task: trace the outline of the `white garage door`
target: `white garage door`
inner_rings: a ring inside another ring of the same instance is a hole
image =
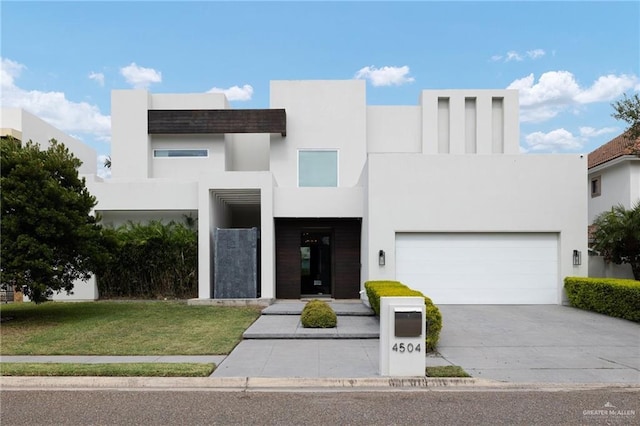
[[[496,233],[397,233],[396,238],[396,279],[432,298],[435,304],[558,304],[558,234]]]

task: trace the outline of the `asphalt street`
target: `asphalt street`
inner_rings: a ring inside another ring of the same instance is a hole
[[[640,424],[640,392],[636,389],[610,389],[593,390],[518,391],[496,390],[455,390],[360,392],[262,392],[194,390],[167,391],[129,390],[94,390],[80,389],[72,391],[0,391],[1,414],[0,423],[4,425],[277,425],[417,425],[427,424],[448,425],[472,424],[477,425],[523,424],[532,425]]]

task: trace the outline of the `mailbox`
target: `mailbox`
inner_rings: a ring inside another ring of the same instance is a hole
[[[397,307],[394,310],[395,329],[394,333],[395,337],[417,337],[421,336],[424,322],[422,312],[413,308]]]
[[[425,376],[425,358],[426,354],[425,337],[426,333],[425,316],[425,308],[424,297],[381,297],[380,302],[380,374],[384,376]]]

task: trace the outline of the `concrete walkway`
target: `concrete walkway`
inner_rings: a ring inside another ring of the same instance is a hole
[[[548,305],[440,305],[444,324],[437,353],[426,356],[425,365],[459,365],[475,378],[515,383],[616,384],[640,385],[640,324],[564,306]],[[299,308],[289,302],[284,302],[287,306],[272,305],[245,333],[245,339],[227,356],[124,356],[1,356],[1,362],[78,362],[83,363],[166,362],[205,362],[219,365],[212,376],[222,378],[281,379],[309,379],[364,380],[378,378],[378,319],[364,314],[338,316],[338,329],[320,330],[301,329],[295,310]],[[348,306],[342,306],[344,313]]]

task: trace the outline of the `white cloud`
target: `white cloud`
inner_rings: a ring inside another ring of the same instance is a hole
[[[636,76],[622,75],[618,76],[610,74],[608,75],[599,77],[590,88],[584,90],[576,96],[576,100],[580,103],[589,103],[596,102],[611,101],[620,96],[626,91],[635,87],[639,84],[639,80]]]
[[[547,53],[542,49],[535,49],[526,52],[528,57],[532,59],[537,59],[545,55]]]
[[[143,88],[148,88],[149,85],[153,83],[160,83],[162,80],[161,72],[155,70],[151,68],[147,68],[139,66],[133,62],[131,64],[120,69],[121,76],[124,76],[126,81],[136,89]]]
[[[560,128],[547,133],[539,132],[535,132],[525,136],[527,147],[524,148],[532,151],[543,151],[547,152],[570,151],[579,150],[583,145],[582,140],[563,128]]]
[[[25,66],[9,59],[1,58],[0,63],[0,83],[3,90],[5,87],[9,88],[14,86],[14,80],[21,74],[22,70],[26,68]]]
[[[207,93],[222,93],[226,96],[229,101],[246,101],[251,100],[254,90],[251,85],[246,84],[241,87],[237,86],[233,86],[227,89],[220,88],[216,87],[211,88]]]
[[[35,90],[26,90],[17,86],[16,82],[25,66],[9,59],[1,58],[1,64],[0,75],[2,87],[0,94],[0,100],[3,107],[22,108],[48,122],[52,125],[67,133],[73,133],[88,134],[100,141],[109,141],[111,130],[111,117],[102,114],[97,106],[84,102],[75,102],[67,99],[63,92],[46,92]]]
[[[105,77],[103,73],[97,73],[92,71],[89,75],[88,78],[97,82],[100,86],[104,86],[104,83]]]
[[[520,54],[515,51],[510,51],[506,53],[505,62],[508,62],[513,60],[517,61],[521,61],[524,59],[523,58]]]
[[[550,152],[573,151],[577,151],[583,148],[589,139],[608,133],[614,133],[619,130],[614,127],[608,127],[597,129],[590,127],[581,127],[577,136],[563,128],[553,130],[547,133],[538,131],[525,136],[526,147],[521,147],[521,152]]]
[[[507,52],[504,55],[500,54],[496,54],[490,57],[491,61],[496,62],[504,59],[504,62],[509,62],[514,61],[521,62],[527,58],[533,60],[539,59],[547,53],[544,50],[539,48],[537,49],[530,50],[523,54],[513,50]]]
[[[589,87],[581,87],[572,73],[565,71],[550,71],[541,75],[536,84],[534,74],[513,81],[506,89],[518,89],[521,109],[521,121],[526,122],[538,122],[547,120],[554,117],[568,108],[590,103],[611,101],[639,84],[639,78],[633,75],[609,75],[600,77]]]
[[[406,65],[401,67],[387,66],[377,68],[374,66],[370,66],[364,67],[357,72],[354,77],[356,79],[367,79],[371,82],[373,86],[381,86],[400,85],[413,82],[414,78],[409,76],[410,68]]]

